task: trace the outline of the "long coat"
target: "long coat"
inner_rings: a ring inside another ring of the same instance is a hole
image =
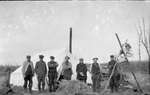
[[[48,75],[50,79],[57,79],[57,73],[58,75],[57,71],[58,63],[54,61],[50,61],[49,63],[48,61],[48,66],[49,72],[48,70]]]
[[[47,72],[47,70],[46,63],[43,61],[39,61],[37,62],[36,63],[35,68],[35,72],[37,75],[38,76],[46,76]]]
[[[113,71],[113,73],[108,86],[109,85],[112,91],[116,90],[117,91],[119,86],[119,83],[120,83],[120,78],[121,78],[120,74],[118,70],[119,69],[119,65],[116,62],[115,60],[113,60],[108,63],[109,73],[111,75],[112,72]],[[114,71],[113,70],[114,69]],[[115,64],[116,64],[116,65]],[[115,66],[115,67],[114,66]]]
[[[79,63],[76,68],[77,75],[77,79],[80,80],[86,80],[87,76],[87,68],[86,64],[82,63]],[[82,72],[83,75],[81,75]]]
[[[24,61],[23,65],[22,70],[23,77],[25,77],[25,74],[30,64],[32,71],[32,75],[34,75],[34,69],[33,62],[32,61],[28,62],[29,61]]]
[[[63,61],[62,68],[62,74],[64,78],[64,79],[69,80],[71,80],[71,77],[73,73],[72,69],[72,65],[69,61],[65,61],[64,63]]]
[[[95,91],[98,92],[99,91],[101,84],[100,83],[101,79],[101,75],[100,68],[98,63],[93,63],[92,66],[91,71],[92,75],[93,89],[94,93]]]

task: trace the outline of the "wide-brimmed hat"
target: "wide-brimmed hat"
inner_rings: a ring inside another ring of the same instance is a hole
[[[44,55],[39,55],[39,58],[44,58]]]
[[[93,60],[98,60],[98,58],[96,57],[94,57]]]

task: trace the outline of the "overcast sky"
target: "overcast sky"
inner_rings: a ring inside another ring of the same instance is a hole
[[[107,62],[109,59],[109,54],[117,54],[119,50],[119,46],[114,33],[117,32],[122,42],[124,42],[127,38],[132,47],[134,56],[130,60],[138,60],[138,38],[135,26],[140,20],[143,16],[147,21],[150,21],[150,3],[146,2],[95,2],[89,1],[87,2],[0,2],[0,64],[20,64],[20,62],[24,60],[26,54],[30,54],[33,55],[39,52],[51,50],[64,48],[68,48],[68,43],[69,27],[72,27],[73,31],[73,52],[80,51],[87,56],[98,56],[102,62]],[[142,50],[142,59],[146,60],[148,58],[143,47]]]

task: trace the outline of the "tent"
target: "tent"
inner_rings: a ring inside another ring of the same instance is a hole
[[[32,56],[31,60],[33,61],[35,67],[36,60],[37,61],[39,60],[38,55],[42,54],[46,57],[44,57],[44,61],[47,63],[50,59],[49,57],[52,55],[55,56],[55,60],[57,61],[59,65],[58,67],[58,71],[60,74],[61,70],[60,72],[61,65],[63,61],[65,56],[68,55],[66,56],[70,56],[70,61],[72,64],[73,73],[72,80],[75,80],[76,78],[76,66],[78,62],[79,57],[78,57],[74,55],[69,53],[67,50],[63,49],[59,49],[59,50],[46,51],[39,53],[38,53],[33,56]],[[22,72],[21,71],[22,67],[21,65],[18,69],[13,72],[12,72],[10,80],[10,84],[12,84],[18,86],[23,86],[24,81],[22,76]],[[36,74],[33,78],[33,90],[37,90],[37,83]],[[87,73],[88,77],[87,82],[90,83],[91,83],[91,76],[89,72]]]

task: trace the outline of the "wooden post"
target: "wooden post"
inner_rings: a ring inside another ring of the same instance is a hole
[[[10,67],[7,67],[6,70],[6,87],[10,88],[10,75],[11,77],[10,73],[11,75],[11,71]]]
[[[148,67],[149,71],[149,76],[150,74],[150,56],[149,58],[148,63],[149,69]]]
[[[149,32],[146,34],[148,34],[147,39],[147,43],[148,53],[147,51],[148,57],[148,72],[150,77],[150,23],[149,25]]]
[[[141,61],[141,39],[139,37],[139,61]]]
[[[129,61],[124,51],[123,50],[123,46],[122,48],[121,42],[117,33],[116,32],[116,36],[119,43],[121,49],[128,64],[129,62]],[[133,76],[136,82],[138,88],[141,93],[143,93],[143,91],[140,86],[138,81],[137,80],[135,75],[133,71],[131,71],[131,73]]]
[[[70,31],[69,38],[69,52],[72,53],[72,27],[70,27]]]

